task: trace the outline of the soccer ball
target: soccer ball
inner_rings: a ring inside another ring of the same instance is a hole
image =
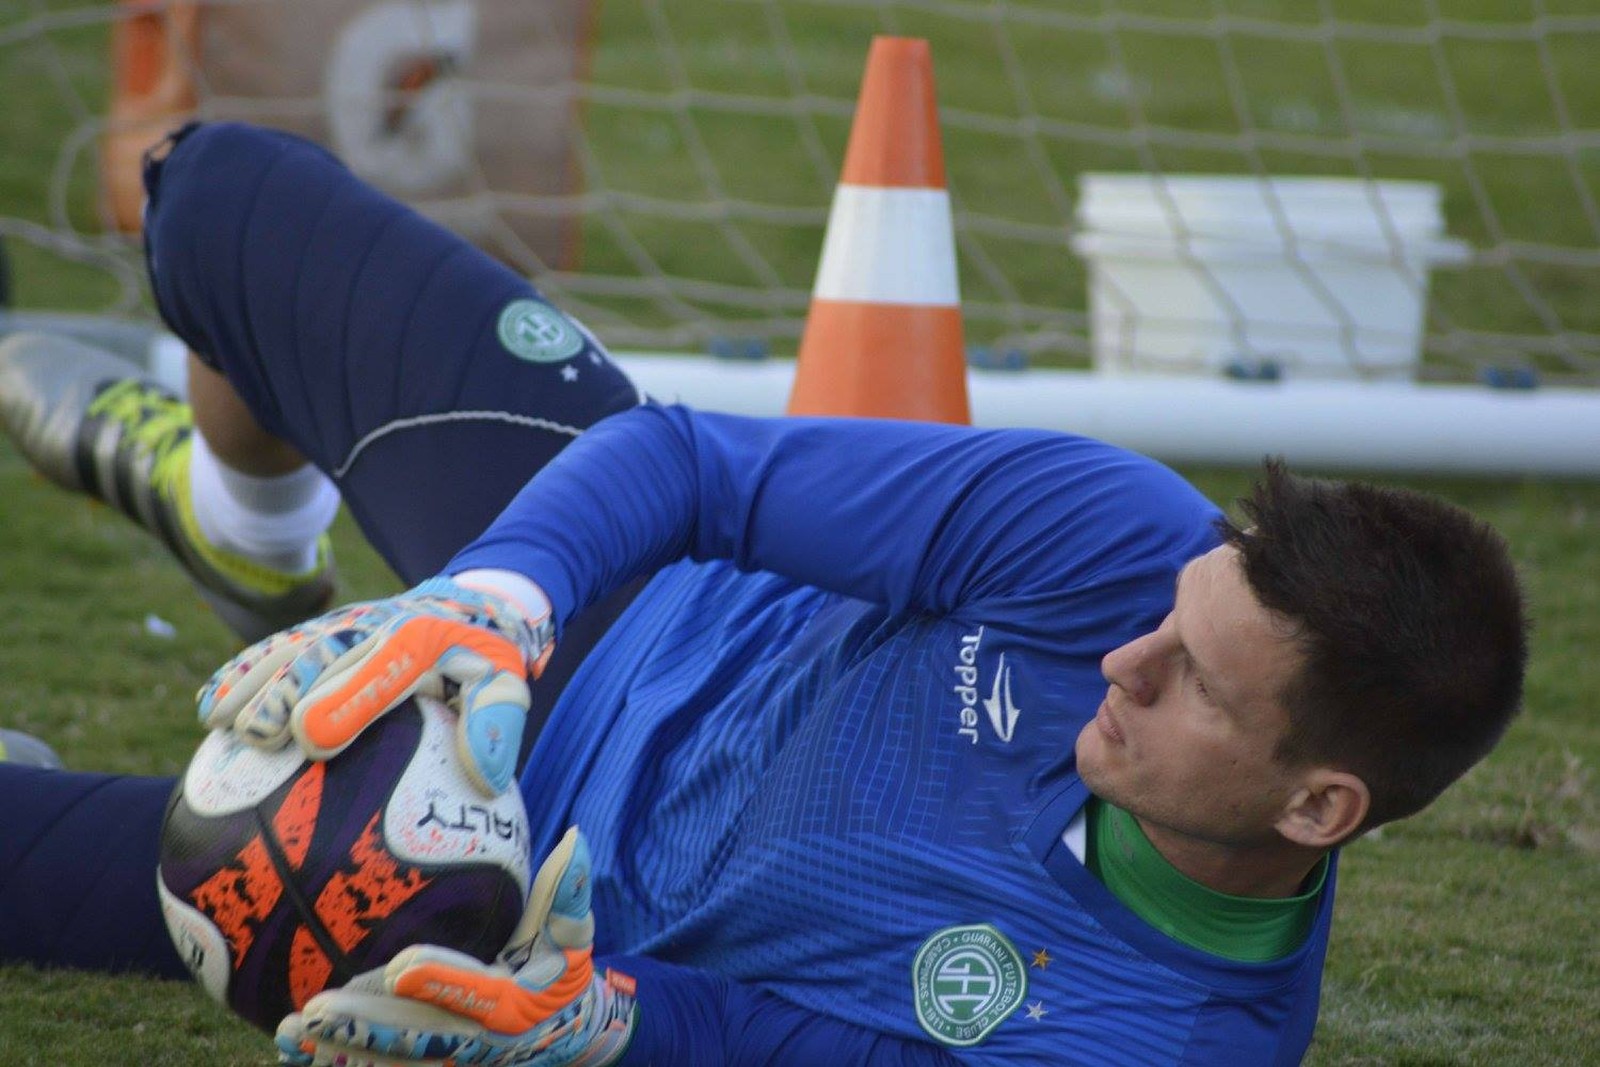
[[[168,929],[182,959],[209,994],[267,1032],[316,993],[383,964],[408,944],[447,946],[488,961],[503,947],[520,918],[529,888],[529,829],[520,794],[514,789],[491,801],[469,784],[456,751],[455,714],[437,701],[419,697],[386,714],[335,760],[307,762],[293,745],[273,754],[253,749],[227,730],[210,733],[180,780],[167,809],[160,842],[158,888]]]

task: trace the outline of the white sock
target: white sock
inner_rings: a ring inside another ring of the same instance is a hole
[[[262,477],[242,473],[224,465],[209,448],[200,432],[194,431],[189,475],[192,507],[201,533],[212,546],[288,574],[309,571],[317,562],[317,541],[333,522],[340,502],[338,491],[327,477],[310,464],[288,474]]]

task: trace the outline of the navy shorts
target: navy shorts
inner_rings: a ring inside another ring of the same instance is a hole
[[[528,281],[452,233],[362,182],[324,149],[293,136],[248,125],[191,125],[157,148],[146,162],[146,254],[155,301],[169,328],[230,381],[263,427],[291,443],[333,479],[364,534],[408,585],[434,574],[493,520],[532,475],[590,424],[640,402],[638,391],[587,330],[547,302]],[[595,606],[568,625],[548,678],[557,683],[625,602],[626,593]],[[551,700],[560,685],[534,687]]]
[[[430,576],[492,520],[530,476],[587,426],[640,402],[639,393],[586,329],[545,301],[528,281],[445,229],[360,181],[324,149],[288,134],[240,125],[190,126],[153,154],[145,169],[147,255],[156,302],[170,329],[229,379],[264,427],[290,442],[334,480],[365,534],[405,582]]]

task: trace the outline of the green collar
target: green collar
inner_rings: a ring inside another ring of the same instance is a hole
[[[1164,858],[1146,836],[1133,815],[1097,798],[1089,799],[1087,865],[1118,899],[1147,923],[1175,939],[1213,955],[1239,961],[1262,962],[1282,957],[1300,947],[1314,922],[1328,864],[1326,857],[1315,868],[1302,895],[1272,899],[1240,897],[1217,892],[1183,875]]]

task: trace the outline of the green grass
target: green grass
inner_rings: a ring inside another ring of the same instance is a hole
[[[1339,132],[1338,97],[1318,46],[1240,33],[1230,40],[1256,112],[1240,117],[1224,94],[1216,46],[1163,32],[1160,19],[1216,10],[1310,25],[1320,11],[1395,28],[1394,41],[1340,42],[1357,129],[1437,148],[1441,99],[1434,55],[1404,34],[1423,20],[1421,1],[1344,0],[1313,6],[1263,0],[1123,2],[1114,10],[1153,19],[1107,37],[1046,24],[1010,37],[1038,115],[1087,131],[1038,141],[1048,172],[1031,163],[1017,138],[972,123],[973,114],[1016,115],[1018,98],[1000,75],[1005,63],[976,3],[843,5],[822,1],[608,0],[595,65],[597,84],[612,90],[667,90],[675,85],[651,12],[664,13],[695,91],[777,99],[789,90],[766,16],[781,13],[815,106],[799,115],[739,119],[713,94],[691,110],[689,129],[669,114],[591,106],[595,152],[608,187],[696,203],[706,191],[686,146],[686,128],[707,139],[727,193],[748,203],[826,206],[869,32],[921,33],[933,39],[955,198],[984,217],[1061,231],[1071,207],[1054,199],[1082,168],[1134,168],[1139,152],[1093,133],[1125,125],[1131,96],[1158,130],[1223,136],[1248,124],[1277,135]],[[1549,482],[1423,482],[1492,521],[1510,537],[1532,591],[1537,624],[1527,710],[1497,752],[1427,813],[1347,850],[1313,1065],[1600,1063],[1600,714],[1600,487]],[[117,517],[41,485],[6,446],[0,449],[0,723],[48,737],[75,767],[141,774],[177,772],[199,739],[190,695],[232,646],[155,544]],[[133,253],[97,233],[88,155],[63,154],[64,134],[91,120],[105,95],[104,4],[58,0],[0,0],[0,228],[11,256],[18,306],[107,311],[131,296],[110,272],[81,259]],[[265,1040],[185,985],[0,967],[0,1064],[100,1067],[105,1064],[270,1064]],[[1555,123],[1540,69],[1519,45],[1494,52],[1461,37],[1442,47],[1475,134],[1544,133]],[[1506,237],[1594,247],[1568,166],[1485,152],[1474,159]],[[1061,246],[968,229],[963,236],[963,283],[974,302],[991,301],[1008,288],[1024,305],[1082,309],[1083,269]],[[643,211],[620,219],[655,259],[677,272],[735,286],[751,282],[719,237]],[[1474,270],[1441,279],[1436,316],[1482,329],[1539,329],[1502,271]],[[735,223],[802,304],[820,241],[820,220]],[[1485,241],[1484,215],[1461,170],[1396,147],[1369,156],[1379,175],[1444,180],[1452,232]],[[1600,83],[1588,75],[1595,36],[1573,32],[1552,37],[1553,71],[1577,127],[1600,126]],[[1600,286],[1588,269],[1552,265],[1529,280],[1573,328],[1595,327]],[[346,522],[336,531],[347,597],[378,595],[396,586]],[[1164,167],[1248,171],[1242,155],[1164,134],[1150,148]],[[659,300],[594,300],[600,326],[651,327],[671,322]],[[1441,3],[1445,15],[1471,23],[1527,19],[1536,6],[1511,0]],[[626,250],[598,226],[587,231],[586,267],[621,271]],[[1266,147],[1261,156],[1272,169],[1295,172],[1351,163]],[[1011,9],[1090,18],[1108,8],[1097,0],[1014,3]],[[1196,480],[1216,500],[1233,498],[1247,481],[1239,472],[1197,471]],[[1591,151],[1570,161],[1581,180],[1600,188],[1600,158]],[[70,255],[33,242],[34,225],[72,236]],[[67,174],[64,220],[52,213],[49,191],[55,171]],[[972,325],[977,340],[1000,337],[1010,324],[980,315]],[[149,613],[177,626],[172,640],[146,632]],[[1541,5],[1553,17],[1586,11],[1580,0]],[[1112,46],[1122,52],[1122,75],[1106,77]]]

